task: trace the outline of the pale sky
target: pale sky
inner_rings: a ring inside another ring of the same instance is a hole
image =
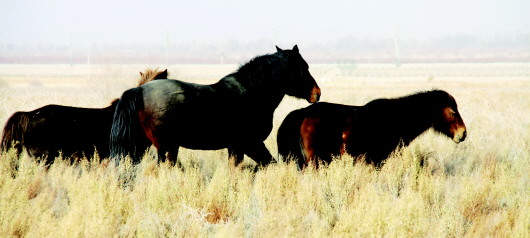
[[[276,0],[260,1],[250,0],[242,1],[230,0],[226,1],[202,0],[191,1],[87,0],[0,0],[0,44],[67,44],[70,38],[77,44],[113,44],[128,43],[151,44],[164,42],[167,34],[172,41],[189,41],[206,42],[229,40],[239,40],[245,42],[267,39],[286,44],[323,42],[346,37],[369,38],[392,37],[397,34],[401,37],[425,38],[450,35],[467,34],[471,35],[520,34],[530,33],[530,0],[471,1],[465,0],[422,1],[418,0],[381,0],[359,1],[334,0],[322,1],[284,1]]]

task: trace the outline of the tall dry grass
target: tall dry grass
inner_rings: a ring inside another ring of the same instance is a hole
[[[234,168],[227,161],[226,150],[208,152],[183,150],[179,156],[183,162],[184,170],[157,161],[148,155],[136,166],[128,162],[118,165],[104,158],[83,159],[74,163],[59,158],[50,166],[23,155],[19,160],[10,152],[0,155],[0,237],[71,237],[80,236],[99,237],[166,236],[187,237],[191,236],[300,237],[363,237],[372,236],[411,237],[529,237],[530,231],[530,76],[495,79],[483,78],[410,78],[391,77],[367,78],[337,74],[333,65],[312,67],[315,78],[322,79],[323,100],[351,104],[363,104],[374,98],[397,96],[438,87],[454,95],[469,132],[468,139],[457,145],[446,137],[430,131],[422,135],[408,147],[394,154],[380,170],[346,156],[338,158],[328,166],[299,172],[294,164],[282,161],[253,173],[253,161],[246,159],[243,168]],[[102,74],[95,79],[67,67],[53,72],[38,85],[26,80],[24,72],[15,75],[7,69],[0,67],[2,77],[0,122],[4,123],[15,110],[29,110],[50,103],[82,106],[103,107],[135,81],[129,83],[143,67],[123,66],[106,66],[91,70]],[[275,113],[275,128],[265,145],[276,154],[275,131],[285,115],[295,108],[307,105],[304,101],[286,98]],[[176,66],[168,71],[177,78],[202,77]],[[209,77],[214,81],[231,70],[228,66],[226,72],[217,68]],[[66,79],[56,79],[67,70],[73,70]],[[76,86],[68,80],[75,80],[83,86]]]

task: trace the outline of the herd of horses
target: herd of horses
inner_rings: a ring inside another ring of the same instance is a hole
[[[459,113],[455,99],[447,92],[440,90],[427,91],[392,99],[378,99],[361,106],[354,106],[319,102],[321,90],[309,71],[309,67],[296,45],[291,49],[284,50],[277,47],[275,53],[257,56],[217,82],[210,85],[195,84],[168,78],[167,70],[162,71],[150,70],[140,74],[139,86],[126,91],[106,108],[80,108],[56,105],[48,105],[29,112],[16,112],[8,120],[4,128],[1,143],[1,151],[14,150],[18,157],[25,150],[29,156],[45,159],[48,165],[60,155],[66,158],[89,157],[97,153],[102,158],[110,157],[119,162],[129,155],[134,163],[139,163],[149,147],[155,146],[160,161],[167,160],[178,164],[178,152],[180,147],[202,150],[228,149],[229,158],[234,159],[236,165],[241,163],[245,154],[261,167],[277,161],[263,143],[273,129],[273,113],[286,95],[306,100],[313,105],[292,112],[285,118],[278,131],[277,138],[279,155],[286,159],[295,160],[300,169],[321,163],[328,163],[337,156],[348,154],[352,156],[364,156],[367,162],[380,166],[389,155],[401,145],[406,146],[418,136],[430,128],[447,136],[457,143],[464,141],[467,134],[465,125]]]

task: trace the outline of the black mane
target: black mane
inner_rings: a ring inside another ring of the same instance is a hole
[[[451,107],[455,108],[457,107],[456,103],[454,99],[451,95],[446,92],[442,90],[435,89],[430,91],[423,91],[412,94],[405,96],[396,98],[384,99],[376,99],[366,104],[365,106],[382,106],[386,104],[390,105],[395,104],[399,105],[420,106],[428,105],[430,106],[438,104],[440,105],[449,103]]]
[[[286,57],[283,52],[277,52],[277,53],[258,56],[252,59],[247,63],[240,66],[237,71],[228,76],[236,76],[237,81],[241,84],[248,89],[255,90],[263,90],[268,89],[275,84],[279,83],[281,75],[285,72],[287,66],[285,65]]]

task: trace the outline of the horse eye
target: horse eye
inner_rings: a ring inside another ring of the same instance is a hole
[[[450,117],[454,118],[456,116],[456,112],[452,109],[450,109],[449,114]]]
[[[456,116],[456,111],[455,113],[452,109],[451,112],[451,120],[452,118],[451,123],[455,123],[457,121]]]

